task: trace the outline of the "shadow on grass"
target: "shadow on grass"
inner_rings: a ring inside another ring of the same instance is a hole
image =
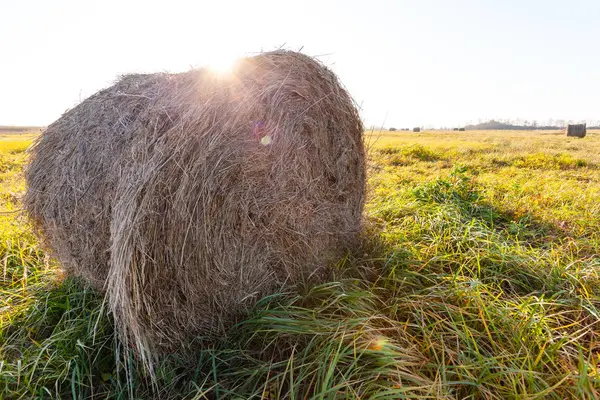
[[[578,290],[581,284],[569,270],[588,267],[592,248],[568,245],[573,241],[569,231],[537,220],[531,216],[516,218],[490,205],[481,193],[474,178],[465,167],[454,167],[448,176],[419,185],[404,197],[394,203],[406,208],[404,215],[385,228],[393,233],[385,233],[391,239],[389,245],[406,253],[404,263],[408,265],[419,264],[419,270],[449,274],[452,278],[494,284],[506,292],[521,295],[536,293],[550,295]],[[384,206],[379,212],[390,213]]]
[[[115,359],[113,334],[111,324],[103,308],[101,296],[70,278],[57,282],[55,277],[48,277],[36,283],[24,287],[23,296],[27,296],[27,302],[12,312],[9,323],[3,325],[0,334],[0,353],[3,371],[0,375],[0,393],[5,393],[6,397],[38,396],[86,398],[105,392],[104,387],[116,377]],[[13,293],[19,289],[12,288]]]
[[[442,178],[421,185],[414,189],[413,194],[419,202],[449,206],[457,213],[459,218],[464,221],[476,221],[512,240],[524,242],[531,247],[543,247],[559,239],[569,239],[570,235],[567,231],[551,224],[541,221],[530,215],[518,217],[511,213],[503,211],[489,204],[479,190],[474,178],[468,172],[467,167],[454,167],[446,178]]]
[[[76,279],[68,277],[62,281],[47,279],[27,288],[27,303],[12,314],[9,322],[0,327],[0,398],[38,397],[43,398],[106,398],[114,399],[137,398],[181,398],[190,393],[197,393],[201,388],[195,381],[203,382],[204,376],[192,366],[182,363],[176,354],[161,358],[155,367],[155,381],[131,351],[116,341],[112,319],[106,309],[103,296]],[[206,357],[214,351],[208,349],[198,357],[202,370],[211,369]]]

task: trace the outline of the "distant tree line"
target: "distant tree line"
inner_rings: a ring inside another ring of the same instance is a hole
[[[43,128],[39,127],[33,126],[12,126],[0,125],[0,132],[7,133],[23,133],[27,132],[38,131]]]
[[[481,122],[477,124],[471,124],[464,127],[468,130],[551,130],[564,129],[567,125],[577,123],[585,123],[586,121],[558,120],[551,119],[542,123],[537,121],[517,120],[513,121],[509,120],[490,120],[485,122]],[[600,121],[588,121],[587,120],[588,129],[600,129]]]
[[[433,129],[460,131],[469,130],[559,130],[564,129],[567,125],[572,124],[587,123],[587,129],[600,129],[600,120],[576,121],[571,120],[551,119],[541,122],[518,119],[514,120],[493,119],[491,120],[459,127],[450,127],[444,126],[435,128],[433,125],[426,125],[424,128],[428,130],[435,130]],[[408,131],[414,129],[390,127],[388,131]],[[371,126],[370,130],[385,130],[384,127]]]

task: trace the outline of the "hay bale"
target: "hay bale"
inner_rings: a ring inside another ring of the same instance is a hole
[[[413,127],[413,132],[420,132],[421,131],[420,127],[415,127],[414,129]]]
[[[566,136],[573,137],[577,137],[582,138],[586,136],[586,124],[568,124],[566,130]]]
[[[458,131],[464,132],[465,130],[464,126],[463,128],[459,128]]]
[[[128,75],[79,104],[47,128],[33,149],[26,176],[29,187],[23,203],[48,246],[69,272],[78,275],[99,289],[105,289],[118,332],[149,365],[157,355],[194,348],[200,335],[208,340],[222,335],[260,298],[281,289],[283,285],[326,276],[328,264],[336,261],[353,243],[360,228],[365,190],[363,127],[355,105],[334,74],[316,60],[296,52],[276,51],[240,60],[230,75],[216,75],[206,68],[178,74]]]
[[[390,127],[389,130],[391,132],[393,132],[397,130],[395,127]]]

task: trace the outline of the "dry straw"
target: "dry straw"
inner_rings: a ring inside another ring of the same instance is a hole
[[[261,297],[281,289],[284,285],[325,276],[326,266],[336,261],[353,242],[360,228],[365,190],[365,167],[362,124],[353,101],[333,73],[314,59],[295,52],[277,51],[239,60],[230,74],[218,75],[205,68],[177,74],[126,75],[111,87],[91,96],[47,128],[34,147],[26,174],[28,188],[24,204],[49,249],[67,270],[106,292],[118,334],[148,363],[165,352],[189,350],[223,333]]]

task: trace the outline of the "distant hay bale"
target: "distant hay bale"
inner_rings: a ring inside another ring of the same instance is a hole
[[[462,132],[466,130],[465,129],[464,126],[463,128],[460,128],[457,130]]]
[[[394,127],[390,127],[389,130],[390,131],[392,132],[398,130]]]
[[[196,348],[200,335],[208,340],[224,334],[258,299],[304,279],[318,279],[327,276],[327,265],[337,261],[355,240],[360,228],[365,192],[365,160],[362,123],[352,99],[329,69],[308,56],[288,51],[277,51],[239,60],[231,74],[217,75],[206,68],[177,74],[128,75],[79,104],[47,128],[34,147],[26,174],[28,189],[23,202],[44,241],[67,270],[106,292],[119,337],[134,347],[145,362],[151,364],[156,355]]]
[[[573,137],[577,137],[582,138],[586,136],[586,124],[568,124],[566,130],[566,136]]]
[[[413,130],[413,132],[419,132],[422,130],[418,127],[414,127]]]

